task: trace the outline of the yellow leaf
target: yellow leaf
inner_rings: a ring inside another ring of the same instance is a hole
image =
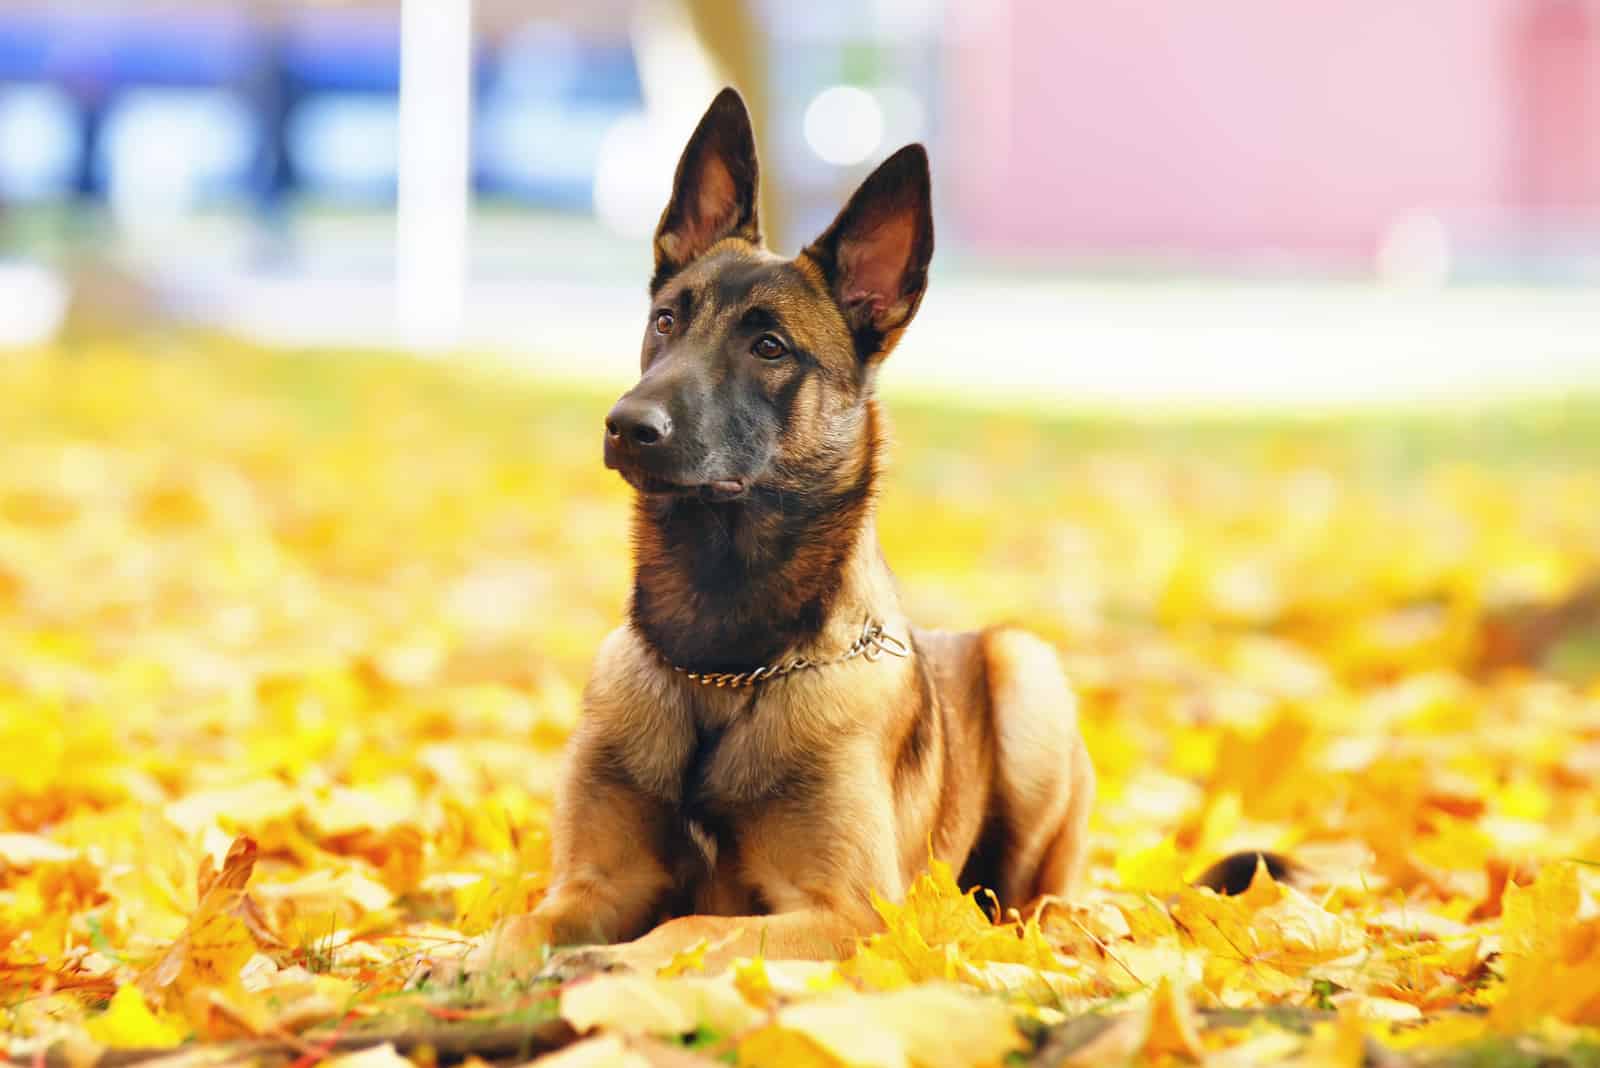
[[[653,1034],[671,1036],[687,1034],[696,1029],[698,1022],[681,997],[675,996],[675,988],[661,981],[633,975],[604,975],[570,986],[561,993],[560,1014],[580,1034],[601,1027],[627,1034]]]
[[[1227,898],[1206,889],[1188,888],[1178,893],[1171,914],[1194,944],[1207,952],[1204,979],[1214,993],[1251,992],[1271,998],[1281,997],[1314,965],[1331,962],[1358,952],[1366,944],[1360,930],[1314,903],[1296,889],[1274,882],[1260,863],[1251,884],[1243,894]]]
[[[40,835],[4,832],[0,832],[0,867],[25,868],[44,863],[68,862],[75,857],[75,851]]]
[[[1210,796],[1196,822],[1194,836],[1191,843],[1191,864],[1185,872],[1185,883],[1198,877],[1213,857],[1230,851],[1225,844],[1239,829],[1242,820],[1243,804],[1237,791],[1225,790]]]
[[[1494,853],[1495,847],[1494,840],[1482,829],[1474,823],[1466,820],[1449,818],[1436,818],[1431,833],[1418,839],[1414,848],[1415,857],[1420,864],[1444,871],[1481,871]]]
[[[1026,1046],[1016,1029],[1010,1009],[998,999],[965,993],[958,987],[934,983],[892,992],[830,998],[788,1006],[779,1012],[776,1028],[803,1037],[840,1062],[861,1068],[960,1068],[1000,1064],[1007,1055]]]
[[[1508,881],[1502,897],[1502,952],[1509,962],[1530,959],[1552,947],[1562,931],[1577,915],[1581,897],[1577,866],[1570,863],[1556,863],[1544,867],[1530,886],[1524,888]]]
[[[246,962],[257,952],[257,945],[245,923],[237,917],[229,914],[217,914],[206,919],[190,932],[187,965],[184,974],[188,982],[206,985],[228,985],[233,983]]]
[[[740,1039],[737,1054],[738,1064],[744,1068],[842,1068],[846,1063],[831,1054],[805,1035],[775,1025],[762,1028]]]
[[[1169,835],[1156,844],[1143,849],[1127,851],[1119,854],[1116,860],[1116,871],[1120,885],[1126,891],[1164,896],[1184,886],[1184,864],[1173,837]]]
[[[770,1008],[777,1001],[763,958],[757,957],[752,959],[742,960],[735,964],[733,978],[735,987],[746,1001],[759,1008]]]
[[[1488,1030],[1488,1021],[1481,1015],[1449,1014],[1423,1020],[1418,1026],[1397,1029],[1386,1037],[1385,1044],[1398,1050],[1458,1047],[1475,1043],[1484,1038]],[[1348,1012],[1342,1007],[1340,1013],[1341,1027],[1348,1014],[1359,1019],[1359,1010],[1352,1007]]]
[[[978,902],[977,891],[962,894],[950,865],[931,858],[928,871],[915,880],[901,903],[875,898],[874,903],[886,929],[859,944],[856,956],[843,970],[877,989],[889,989],[909,981],[957,980],[962,964],[989,962],[1018,963],[1049,970],[1063,970],[1063,962],[1045,937],[1037,920],[994,924]]]
[[[178,983],[181,991],[197,985],[230,986],[236,982],[240,968],[260,949],[252,925],[260,930],[259,917],[245,891],[253,872],[258,850],[255,841],[242,835],[232,843],[221,868],[217,869],[208,856],[203,859],[197,875],[198,904],[184,932],[140,978],[141,985],[148,994]]]
[[[1368,1026],[1367,1018],[1356,1003],[1352,1001],[1339,1007],[1333,1033],[1327,1068],[1360,1068],[1366,1061],[1366,1037]]]
[[[1153,993],[1149,1009],[1149,1028],[1141,1050],[1148,1059],[1168,1055],[1190,1060],[1202,1060],[1203,1051],[1192,1008],[1186,992],[1169,977],[1163,976]]]
[[[1575,864],[1558,862],[1543,869],[1531,886],[1524,888],[1508,883],[1503,897],[1502,944],[1505,982],[1491,1011],[1491,1023],[1504,1033],[1522,1032],[1548,1017],[1576,1024],[1600,1024],[1600,918],[1578,919],[1582,895]]]
[[[125,984],[117,989],[104,1013],[88,1021],[86,1028],[93,1039],[105,1045],[116,1048],[172,1048],[183,1042],[185,1031],[156,1015],[146,1003],[137,985]]]
[[[703,973],[706,967],[705,960],[709,944],[707,940],[701,939],[691,946],[679,951],[664,965],[657,970],[657,978],[672,978],[693,973]]]
[[[623,1034],[672,1036],[685,1035],[703,1026],[722,1033],[740,1033],[758,1023],[762,1013],[740,996],[731,975],[707,978],[692,977],[666,980],[631,974],[602,975],[565,988],[560,999],[560,1015],[580,1033],[599,1028]]]
[[[881,950],[869,942],[858,948],[855,954],[839,967],[842,973],[868,989],[883,991],[899,989],[912,984],[913,978],[907,967],[900,958],[900,952],[896,949]]]
[[[1263,856],[1257,853],[1256,861],[1251,880],[1245,891],[1236,898],[1237,903],[1248,910],[1255,910],[1280,903],[1284,899],[1283,887],[1274,880]]]
[[[840,966],[833,962],[790,960],[765,960],[762,965],[767,980],[778,1000],[789,1000],[852,989],[842,978]]]

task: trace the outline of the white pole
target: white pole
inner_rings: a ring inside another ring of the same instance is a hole
[[[470,191],[469,157],[472,67],[472,0],[402,0],[398,172],[396,321],[402,343],[417,349],[438,349],[458,342],[463,321],[467,262],[467,228]]]

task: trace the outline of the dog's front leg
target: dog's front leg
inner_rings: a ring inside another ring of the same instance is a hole
[[[867,770],[853,771],[848,763],[837,782],[807,801],[776,804],[742,828],[738,844],[741,869],[760,898],[773,903],[778,911],[768,915],[729,916],[693,915],[670,920],[634,941],[591,951],[580,951],[553,959],[548,974],[565,979],[596,969],[627,968],[650,974],[683,952],[705,943],[704,967],[716,972],[741,957],[763,956],[773,959],[831,960],[849,956],[857,939],[881,929],[881,921],[871,903],[874,892],[895,901],[903,894],[889,790],[872,788]]]
[[[826,905],[791,912],[759,916],[727,916],[691,915],[669,920],[639,939],[617,945],[567,950],[553,956],[542,973],[545,978],[568,980],[601,971],[630,970],[651,976],[679,956],[703,946],[701,965],[707,973],[716,973],[740,959],[760,956],[776,960],[838,960],[849,956],[857,940],[882,926],[872,910],[845,912]]]
[[[878,921],[859,912],[852,916],[831,907],[822,906],[774,915],[729,917],[693,915],[670,920],[641,938],[604,950],[609,964],[651,974],[680,954],[705,944],[704,968],[714,973],[742,958],[761,956],[771,959],[835,960],[849,955],[857,938],[870,933]]]
[[[670,822],[664,805],[627,785],[587,778],[581,752],[572,763],[570,777],[583,779],[582,783],[568,782],[561,791],[553,821],[552,882],[544,898],[531,913],[507,918],[491,933],[467,968],[479,972],[495,964],[523,972],[540,964],[548,947],[614,942],[638,936],[654,924],[673,879],[666,860]]]

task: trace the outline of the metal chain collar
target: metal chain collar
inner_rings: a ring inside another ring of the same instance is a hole
[[[902,658],[909,656],[909,647],[899,639],[885,632],[882,624],[869,620],[865,625],[863,632],[844,652],[832,658],[820,659],[797,657],[781,663],[759,667],[745,672],[693,672],[667,661],[673,670],[702,685],[723,688],[743,688],[802,669],[836,665],[863,655],[869,662],[874,662],[886,654]]]

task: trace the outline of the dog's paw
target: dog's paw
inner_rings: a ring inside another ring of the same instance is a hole
[[[424,962],[413,982],[426,981],[435,985],[454,985],[479,976],[496,976],[523,980],[534,975],[545,958],[549,931],[540,918],[530,914],[510,917],[489,931],[464,944],[459,944],[430,956]]]
[[[599,946],[580,946],[559,951],[553,954],[537,974],[536,979],[564,983],[595,975],[636,970],[615,947]]]

